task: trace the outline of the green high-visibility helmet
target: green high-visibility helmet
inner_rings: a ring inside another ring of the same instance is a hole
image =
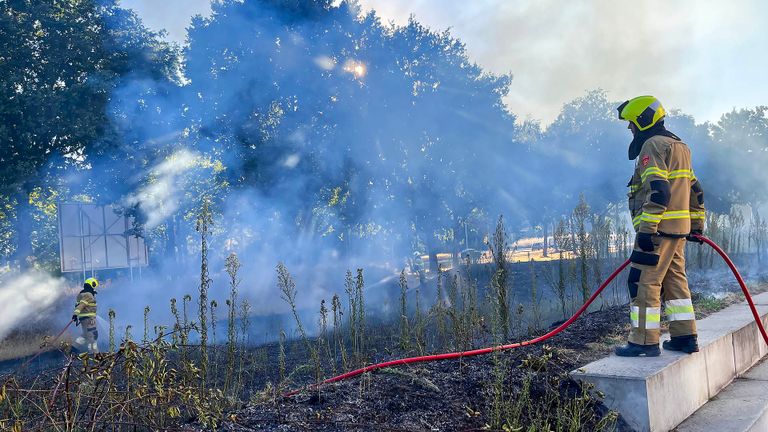
[[[619,119],[632,122],[640,131],[644,131],[652,127],[665,117],[666,112],[658,99],[652,96],[639,96],[622,103],[617,109],[619,115]]]
[[[97,288],[99,284],[97,279],[93,278],[89,278],[85,280],[85,284],[91,285],[90,286],[94,289],[96,289]]]

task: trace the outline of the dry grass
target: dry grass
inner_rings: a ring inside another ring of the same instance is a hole
[[[693,301],[697,319],[701,319],[732,305],[740,303],[745,301],[745,295],[741,292],[733,292],[725,294],[723,297],[718,297],[706,295],[698,295],[693,292]],[[752,296],[768,291],[768,283],[760,283],[756,286],[748,287]]]
[[[186,420],[194,419],[206,428],[217,428],[230,401],[220,389],[201,389],[205,379],[199,366],[200,362],[182,361],[176,353],[178,348],[168,343],[161,337],[141,346],[128,341],[115,353],[73,356],[61,367],[44,371],[31,378],[4,377],[0,387],[0,430],[104,430],[107,425],[112,430],[166,430]],[[198,348],[197,359],[201,356]]]
[[[249,311],[246,305],[240,318],[242,329],[234,326],[239,266],[231,262],[226,371],[213,368],[210,376],[206,371],[207,354],[204,337],[198,347],[188,343],[189,331],[205,333],[204,326],[187,321],[187,305],[191,298],[185,295],[183,325],[176,310],[177,325],[173,334],[161,335],[152,343],[147,334],[143,345],[125,341],[117,352],[90,357],[72,357],[65,367],[29,382],[7,381],[2,387],[0,404],[10,411],[7,417],[0,416],[0,426],[58,426],[62,424],[95,429],[104,421],[124,422],[125,431],[137,426],[160,429],[196,421],[202,427],[215,427],[225,420],[224,412],[245,404],[249,396],[239,390],[249,385],[258,392],[250,396],[277,402],[280,389],[320,381],[328,372],[368,364],[378,359],[383,350],[389,357],[415,348],[422,354],[488,345],[495,335],[506,341],[511,308],[505,295],[499,299],[477,298],[477,283],[466,270],[444,279],[444,293],[435,298],[436,307],[419,303],[419,284],[414,283],[417,301],[414,315],[404,303],[391,327],[370,318],[365,304],[363,271],[347,272],[345,288],[350,302],[347,311],[335,295],[332,334],[326,303],[321,303],[319,339],[307,335],[294,305],[299,289],[284,266],[278,266],[279,286],[285,300],[291,307],[301,339],[292,343],[281,337],[279,355],[254,362],[241,360],[250,355],[246,349]],[[616,413],[603,413],[597,401],[588,400],[585,388],[546,387],[553,375],[542,374],[551,364],[553,352],[534,350],[515,369],[507,357],[497,356],[479,361],[478,366],[485,379],[484,392],[490,396],[484,419],[497,428],[513,431],[529,423],[541,430],[570,430],[587,424],[596,429],[614,430]],[[627,335],[625,308],[618,306],[588,318],[602,327],[555,340],[561,358],[582,360],[606,354]],[[498,265],[495,281],[506,274],[506,264],[551,260],[561,257],[560,250],[551,247],[547,258],[541,249],[523,250],[508,249],[501,223],[492,258],[490,249],[476,262],[493,261]],[[0,355],[18,357],[38,352],[40,335],[50,332],[48,324],[13,335],[1,344]],[[699,318],[743,300],[743,296],[735,293],[724,298],[700,297],[695,299]],[[451,254],[437,254],[443,269],[450,268]],[[373,378],[368,375],[357,381],[361,391],[370,386]],[[405,370],[382,373],[414,381]],[[253,383],[259,375],[267,381],[259,393]],[[415,385],[425,391],[432,391],[435,384],[429,381]],[[534,238],[521,243],[533,247],[542,242]],[[443,337],[433,337],[443,320]],[[522,375],[511,371],[520,368],[533,371]],[[564,250],[564,259],[574,259],[573,253]],[[409,275],[403,272],[401,282],[406,287]],[[766,291],[768,284],[763,284],[753,292]],[[201,322],[205,322],[205,310],[201,302]],[[271,377],[269,368],[277,366],[277,371]],[[577,365],[566,362],[562,366],[566,369]],[[392,391],[404,394],[402,386]],[[323,397],[319,391],[315,396],[319,402]],[[200,271],[206,280],[207,268]],[[526,380],[510,380],[525,375]],[[533,301],[541,300],[534,292]]]
[[[0,361],[13,360],[36,354],[40,349],[51,350],[55,349],[57,344],[51,344],[55,346],[45,346],[48,339],[59,332],[63,326],[60,322],[54,322],[50,319],[45,319],[22,326],[13,331],[0,341]],[[67,341],[72,338],[66,333],[60,340]]]
[[[25,331],[13,333],[4,339],[0,341],[0,361],[12,360],[22,358],[36,354],[44,344],[46,339],[44,335],[51,332],[45,331]],[[45,351],[55,350],[57,346],[46,346],[42,348]],[[69,342],[69,338],[62,338],[65,342]]]

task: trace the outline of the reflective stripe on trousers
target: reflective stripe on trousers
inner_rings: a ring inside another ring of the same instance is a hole
[[[644,308],[645,316],[645,329],[660,329],[660,321],[661,315],[660,308],[648,307],[650,308]],[[640,328],[640,308],[637,306],[631,306],[630,317],[632,327],[636,328]]]
[[[695,318],[694,308],[691,299],[674,299],[665,301],[665,312],[669,321],[675,321],[694,320]]]
[[[665,305],[665,312],[668,317],[670,336],[696,335],[695,317],[685,272],[684,250],[686,239],[663,237],[653,240],[656,246],[653,254],[658,254],[658,263],[654,265],[632,263],[628,279],[628,287],[632,298],[630,314],[632,325],[630,332],[629,341],[641,345],[659,344],[661,305]],[[635,251],[639,250],[635,245]]]

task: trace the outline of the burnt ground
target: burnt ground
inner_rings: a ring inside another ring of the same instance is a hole
[[[487,430],[493,415],[494,355],[482,356],[405,366],[379,371],[322,387],[320,391],[306,391],[290,398],[255,395],[246,407],[230,413],[222,429],[229,431],[333,431],[366,430],[448,431]],[[508,398],[513,401],[520,398],[524,381],[529,378],[531,397],[543,406],[548,395],[560,395],[561,402],[581,398],[583,389],[567,373],[609,354],[615,345],[624,343],[629,327],[626,304],[583,315],[562,333],[541,344],[516,349],[499,354],[505,361],[506,378],[503,386],[509,390]],[[734,292],[717,300],[695,292],[694,300],[698,320],[729,305],[745,300],[740,293]],[[609,412],[598,400],[594,398],[582,408],[584,421],[580,428],[570,430],[595,431],[596,422]],[[761,280],[749,285],[753,294],[767,291],[768,284]],[[618,416],[614,429],[620,432],[633,430]],[[377,362],[399,358],[392,355],[373,356]],[[274,358],[275,349],[265,358]]]
[[[493,413],[494,355],[488,355],[462,359],[420,364],[383,370],[322,387],[320,391],[307,391],[290,398],[255,395],[247,406],[229,414],[222,430],[233,431],[336,431],[359,430],[455,431],[488,429]],[[614,345],[622,341],[628,328],[626,306],[617,306],[585,315],[561,334],[541,344],[501,353],[496,360],[502,360],[506,376],[503,386],[507,391],[508,406],[520,398],[524,382],[530,380],[530,396],[540,406],[547,405],[548,396],[559,395],[560,403],[583,395],[580,386],[565,375],[570,371],[607,355]],[[597,399],[592,399],[583,406],[583,425],[579,430],[593,431],[597,421],[609,412]],[[616,430],[630,430],[619,417]],[[522,412],[524,425],[526,416],[534,416],[534,412]],[[396,358],[385,357],[376,361]]]
[[[278,344],[266,344],[244,353],[244,399],[251,402],[227,414],[222,430],[233,431],[264,430],[268,431],[425,430],[452,431],[489,429],[494,417],[494,383],[498,382],[493,372],[500,358],[504,367],[505,405],[512,407],[528,393],[533,401],[520,413],[513,413],[521,423],[544,416],[551,420],[558,415],[552,395],[562,404],[585,399],[579,385],[566,376],[568,372],[609,354],[614,345],[623,343],[628,326],[627,306],[608,307],[582,316],[567,330],[542,344],[504,352],[495,359],[493,355],[414,365],[382,370],[335,384],[322,387],[320,392],[305,392],[291,398],[275,397],[275,392],[266,391],[277,379]],[[307,372],[308,354],[302,341],[286,343],[286,368],[296,385],[311,382],[311,370]],[[580,427],[566,430],[592,431],[608,412],[598,399],[591,398],[579,406]],[[739,294],[734,294],[714,301],[694,298],[699,319],[708,314],[743,299]],[[372,326],[366,336],[376,341],[373,346],[392,347],[397,345],[397,330]],[[383,349],[368,352],[366,356],[376,362],[404,357]],[[40,368],[62,363],[61,356],[43,356],[34,363]],[[224,367],[225,347],[212,348],[213,363]],[[631,431],[619,416],[614,430]],[[766,290],[768,284],[758,283],[750,288],[755,293]],[[184,422],[182,430],[200,430],[196,425]],[[324,364],[325,376],[331,376],[330,367]],[[522,391],[526,383],[530,383],[529,392]],[[291,374],[297,368],[305,372]],[[33,366],[26,371],[34,375]],[[290,385],[283,391],[297,387]]]

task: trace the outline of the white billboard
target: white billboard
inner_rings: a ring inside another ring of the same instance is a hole
[[[134,268],[148,265],[147,248],[143,238],[129,234],[134,220],[121,215],[115,207],[76,203],[59,203],[58,208],[58,216],[61,266],[62,272],[83,272],[109,269]]]

